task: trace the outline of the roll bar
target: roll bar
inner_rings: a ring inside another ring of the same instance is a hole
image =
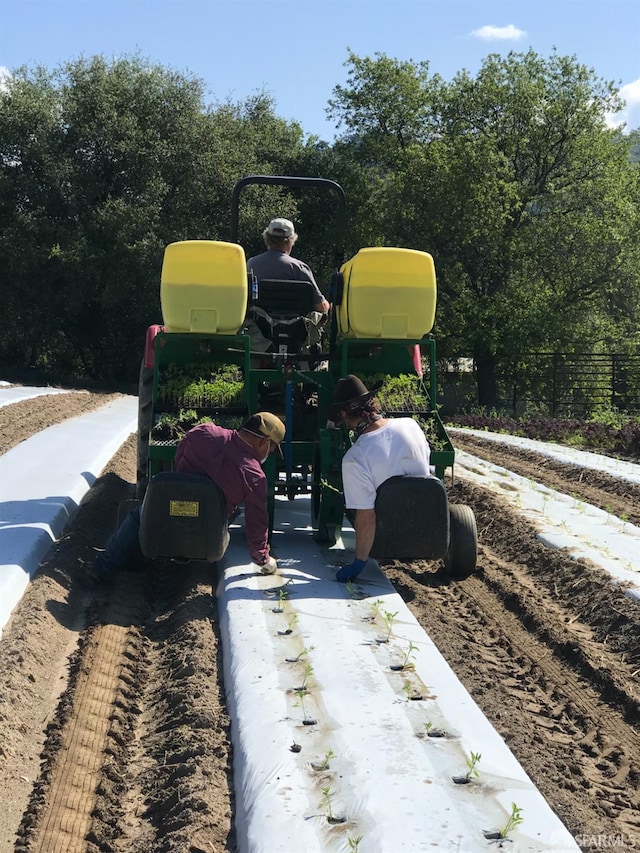
[[[330,191],[335,193],[338,201],[334,245],[334,267],[338,270],[345,260],[345,250],[344,243],[346,227],[346,205],[345,194],[341,186],[335,182],[324,178],[287,176],[251,175],[241,179],[235,184],[232,195],[231,208],[231,242],[239,243],[239,202],[242,189],[248,185],[254,184],[271,185],[293,188],[311,188]]]

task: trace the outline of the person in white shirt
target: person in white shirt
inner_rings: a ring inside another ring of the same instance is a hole
[[[357,376],[351,374],[337,381],[334,393],[332,413],[337,422],[344,422],[355,435],[355,442],[346,452],[342,461],[342,478],[346,510],[355,512],[354,525],[356,536],[355,560],[338,571],[336,580],[346,582],[357,577],[366,565],[375,538],[376,524],[375,500],[378,487],[386,480],[394,476],[430,477],[430,447],[420,426],[410,417],[386,418],[375,396],[383,381],[377,381],[369,391]]]

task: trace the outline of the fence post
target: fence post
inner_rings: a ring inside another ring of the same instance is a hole
[[[557,406],[557,360],[558,354],[554,351],[552,359],[552,404],[551,411],[552,417],[556,418]]]

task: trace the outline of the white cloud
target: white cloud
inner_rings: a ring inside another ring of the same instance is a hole
[[[619,91],[619,95],[626,103],[625,107],[620,111],[616,113],[610,113],[606,115],[606,120],[609,127],[618,127],[625,123],[627,132],[640,128],[640,78],[632,82],[621,87]]]
[[[492,25],[487,25],[471,32],[472,36],[485,41],[502,40],[507,40],[516,41],[522,39],[527,33],[511,24],[505,26],[499,27]]]

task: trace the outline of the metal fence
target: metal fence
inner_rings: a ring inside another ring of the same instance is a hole
[[[504,402],[517,414],[528,401],[540,408],[545,407],[551,416],[582,416],[600,408],[614,408],[630,414],[640,414],[640,353],[628,355],[612,353],[605,354],[585,353],[537,353],[526,355],[506,374],[500,378],[501,390],[504,394]]]
[[[640,353],[632,354],[556,353],[544,352],[522,354],[516,364],[500,372],[497,378],[497,409],[518,416],[533,412],[553,417],[587,417],[598,409],[614,409],[640,418]],[[477,405],[477,388],[472,359],[466,358],[454,363],[445,362],[439,365],[438,377],[440,392],[441,413],[446,415],[470,410]]]

